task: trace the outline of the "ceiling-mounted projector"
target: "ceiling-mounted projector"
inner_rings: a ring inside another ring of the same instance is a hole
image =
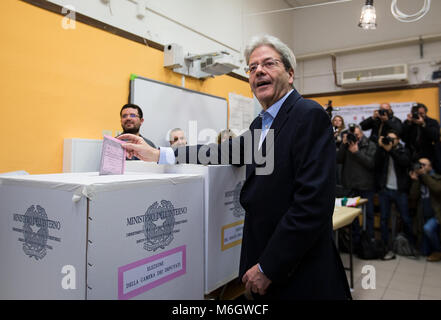
[[[169,44],[164,46],[164,67],[171,69],[175,72],[193,77],[198,79],[211,77],[226,74],[239,67],[235,62],[233,57],[229,53],[224,51],[193,55],[190,54],[184,55],[182,46],[176,44]]]

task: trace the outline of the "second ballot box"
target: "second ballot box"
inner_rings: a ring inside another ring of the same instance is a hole
[[[158,174],[154,173],[99,176],[97,172],[5,177],[0,177],[0,299],[200,299],[204,299],[203,260],[203,176],[187,174]]]
[[[198,165],[190,164],[168,165],[161,165],[139,161],[131,161],[126,163],[126,171],[160,172],[203,175],[205,180],[204,195],[204,204],[205,216],[204,220],[205,232],[205,293],[207,294],[238,277],[241,246],[245,212],[239,202],[241,189],[245,179],[245,167],[237,167],[229,165]]]

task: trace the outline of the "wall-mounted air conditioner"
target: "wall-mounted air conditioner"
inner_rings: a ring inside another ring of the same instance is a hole
[[[408,82],[408,70],[406,64],[399,64],[401,65],[396,65],[377,67],[353,70],[341,71],[341,86],[345,88],[359,87],[364,86],[371,86],[406,83]]]

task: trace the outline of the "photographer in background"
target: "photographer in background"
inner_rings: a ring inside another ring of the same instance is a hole
[[[178,147],[187,145],[187,139],[186,139],[184,131],[180,128],[175,128],[171,130],[169,136],[169,143],[171,147]]]
[[[409,187],[408,169],[411,163],[409,153],[399,141],[399,135],[394,131],[389,131],[386,136],[380,137],[378,141],[379,146],[376,152],[375,158],[376,178],[377,188],[379,191],[379,200],[381,215],[381,237],[385,245],[390,248],[388,244],[389,236],[389,231],[388,229],[391,205],[394,201],[399,212],[404,225],[404,232],[409,241],[411,246],[412,256],[416,257],[415,246],[415,238],[412,231],[412,220],[409,213],[408,200],[407,194]],[[391,249],[384,258],[386,260],[396,257]]]
[[[343,117],[337,115],[332,118],[332,124],[334,132],[334,140],[336,144],[336,149],[338,153],[338,151],[342,143],[342,132],[344,132],[345,126]],[[336,174],[336,184],[338,185],[342,185],[341,179],[342,169],[342,164],[337,163]]]
[[[369,139],[377,144],[380,136],[386,136],[387,131],[394,130],[399,135],[401,135],[402,128],[402,124],[401,120],[394,116],[392,109],[389,103],[381,103],[379,110],[375,110],[372,116],[364,120],[360,124],[362,130],[367,130],[371,129],[371,133]]]
[[[375,156],[377,145],[364,136],[363,132],[359,126],[351,123],[348,130],[342,133],[342,144],[337,153],[337,163],[342,164],[342,183],[343,187],[350,189],[352,194],[368,199],[366,214],[366,228],[369,239],[374,239],[374,208],[373,204],[374,188],[374,172]],[[355,219],[353,224],[354,238],[355,245],[359,243],[360,231],[359,220]]]
[[[428,158],[433,163],[435,156],[435,149],[434,145],[440,141],[440,130],[439,123],[434,119],[427,116],[427,108],[424,104],[416,103],[411,107],[411,113],[407,115],[407,120],[404,121],[403,128],[402,139],[405,143],[405,146],[410,152],[413,161],[420,158]]]
[[[337,115],[335,116],[334,116],[332,120],[332,124],[334,132],[334,139],[336,143],[337,148],[339,148],[342,142],[342,132],[344,131],[345,127],[344,119],[341,116]]]
[[[434,262],[441,261],[440,227],[441,215],[441,175],[436,174],[433,170],[430,160],[426,158],[421,158],[413,165],[413,169],[409,174],[412,181],[409,196],[411,200],[418,201],[417,214],[419,230],[423,229],[423,238],[422,253],[427,256],[427,261]]]

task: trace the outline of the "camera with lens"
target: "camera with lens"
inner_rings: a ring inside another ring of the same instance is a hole
[[[411,111],[412,119],[416,119],[415,120],[419,119],[418,106],[419,105],[413,105]]]
[[[380,116],[387,116],[388,120],[389,119],[389,115],[388,111],[383,109],[379,109],[378,112]]]
[[[423,167],[423,166],[420,162],[416,162],[412,164],[412,171],[416,171],[422,169]]]
[[[393,139],[388,136],[384,136],[386,137],[383,137],[381,141],[383,145],[388,145],[392,143],[393,143]]]
[[[347,137],[346,137],[349,144],[351,142],[356,143],[358,139],[357,138],[355,134],[355,129],[356,125],[352,123],[348,125],[349,127],[348,131],[347,132]]]
[[[328,100],[327,109],[326,107],[326,112],[327,112],[329,117],[331,118],[329,119],[332,119],[332,115],[333,109],[332,104],[332,100]]]

